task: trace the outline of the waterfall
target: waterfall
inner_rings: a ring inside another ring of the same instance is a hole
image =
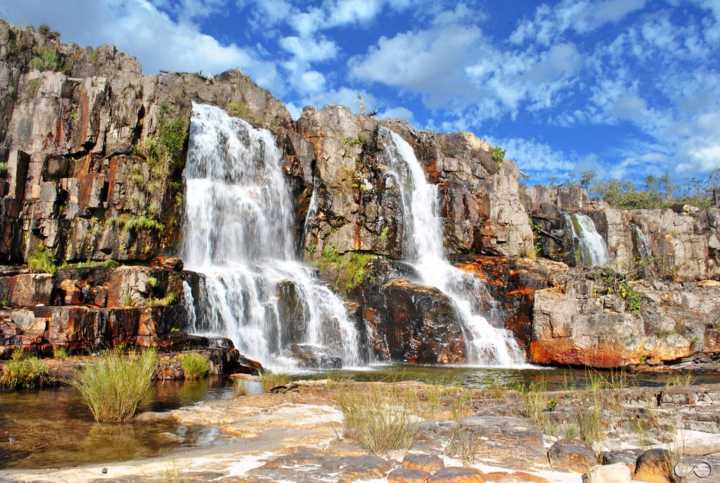
[[[269,368],[293,368],[297,363],[290,357],[293,344],[305,344],[330,352],[341,359],[344,365],[360,365],[358,334],[346,311],[341,299],[316,278],[314,270],[298,261],[295,251],[292,200],[281,169],[281,153],[270,131],[254,128],[242,119],[231,117],[221,109],[209,105],[193,104],[187,162],[184,174],[186,183],[183,257],[187,268],[202,274],[202,279],[196,301],[195,327],[198,334],[228,337],[244,355],[256,359]]]
[[[631,225],[634,240],[638,255],[642,259],[647,259],[652,257],[652,251],[651,247],[650,242],[645,234],[639,226],[635,224]]]
[[[452,266],[445,256],[437,187],[426,180],[424,172],[412,148],[402,137],[383,127],[380,134],[385,138],[385,151],[392,171],[388,173],[400,188],[403,214],[404,257],[413,265],[423,284],[437,288],[450,299],[461,322],[466,347],[467,361],[474,364],[489,364],[507,366],[522,362],[525,358],[510,331],[493,326],[488,320],[499,313],[496,303],[483,283],[475,277]]]
[[[609,255],[607,245],[604,239],[598,232],[592,219],[586,215],[579,213],[564,214],[565,224],[570,227],[574,245],[576,246],[576,253],[579,257],[580,264],[584,266],[605,266],[609,261]]]

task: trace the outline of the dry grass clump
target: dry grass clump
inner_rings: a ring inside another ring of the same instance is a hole
[[[381,454],[389,451],[409,448],[414,441],[417,431],[417,418],[414,414],[413,408],[417,406],[417,393],[409,388],[386,385],[371,384],[360,388],[355,388],[348,385],[336,388],[335,400],[344,415],[344,435],[356,441],[364,448],[375,454]]]
[[[139,353],[133,352],[126,355],[116,349],[106,353],[80,371],[73,382],[73,386],[79,391],[97,422],[124,423],[135,415],[139,405],[149,392],[157,363],[157,353],[153,350],[147,350]]]

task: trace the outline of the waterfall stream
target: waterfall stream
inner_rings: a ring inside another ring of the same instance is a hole
[[[244,355],[259,360],[264,366],[272,368],[292,368],[297,364],[291,356],[291,348],[296,344],[304,344],[329,352],[342,359],[343,365],[360,365],[358,334],[346,311],[342,300],[316,278],[314,270],[298,261],[293,238],[293,215],[292,200],[281,169],[281,154],[270,131],[254,128],[242,119],[230,117],[225,111],[209,105],[193,104],[187,162],[185,170],[186,196],[183,257],[187,268],[203,275],[194,305],[197,309],[190,317],[198,334],[228,337]]]
[[[593,221],[589,216],[579,213],[564,214],[566,226],[570,226],[573,241],[576,246],[576,252],[579,257],[580,264],[584,266],[603,266],[609,263],[609,255],[607,245],[603,237],[599,234]]]
[[[451,300],[461,322],[466,344],[467,362],[474,364],[482,364],[508,366],[523,362],[525,358],[510,331],[493,326],[486,317],[493,318],[498,312],[497,305],[481,280],[452,266],[446,258],[443,244],[442,223],[439,212],[437,187],[426,180],[424,172],[411,146],[399,135],[382,127],[381,134],[385,139],[385,151],[393,171],[389,174],[399,186],[401,192],[404,232],[404,258],[411,262],[419,276],[422,284],[437,288]]]

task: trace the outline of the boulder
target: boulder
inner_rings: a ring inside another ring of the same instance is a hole
[[[415,469],[409,469],[404,467],[400,467],[390,472],[387,476],[387,483],[426,483],[431,475],[430,473]]]
[[[407,454],[402,461],[402,467],[411,470],[417,470],[433,474],[444,467],[444,462],[439,456],[427,454]]]
[[[552,445],[548,451],[547,455],[550,463],[553,468],[580,473],[584,473],[597,464],[597,458],[592,448],[584,442],[577,440],[559,440]]]
[[[587,473],[583,475],[583,483],[631,483],[632,479],[632,473],[626,464],[622,463],[616,463],[614,464],[593,466]]]
[[[634,475],[634,479],[640,481],[654,483],[673,483],[673,468],[672,457],[669,451],[662,449],[650,449],[641,454],[636,461],[636,467]]]
[[[635,466],[638,456],[644,451],[641,449],[626,449],[624,450],[616,450],[601,452],[600,458],[602,465],[612,465],[620,463],[625,464],[629,469],[632,475],[635,471]]]
[[[486,481],[482,472],[476,469],[467,467],[446,467],[438,471],[427,480],[428,482],[439,483],[483,483]]]

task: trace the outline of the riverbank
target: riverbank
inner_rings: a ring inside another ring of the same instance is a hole
[[[82,481],[112,479],[147,481],[322,481],[423,481],[433,475],[432,481],[525,481],[576,482],[594,466],[605,463],[604,471],[626,471],[608,463],[622,463],[629,475],[647,466],[643,453],[652,448],[666,448],[668,466],[681,461],[707,461],[711,469],[720,471],[720,463],[707,454],[720,450],[720,385],[683,385],[688,379],[656,388],[631,388],[619,381],[603,377],[584,390],[549,391],[536,383],[519,390],[496,386],[480,390],[415,382],[373,383],[344,380],[297,380],[274,388],[269,393],[248,395],[240,388],[217,400],[207,400],[162,412],[146,411],[138,415],[135,422],[144,425],[166,424],[175,427],[197,428],[215,434],[217,444],[203,447],[179,445],[161,456],[118,462],[41,469],[7,469],[0,472],[0,479],[15,481]],[[398,431],[398,420],[411,437],[400,447],[371,453],[365,423],[352,425],[353,397],[362,402],[364,421],[384,420],[383,438]],[[442,467],[465,468],[461,470],[442,470]],[[466,479],[450,479],[462,473]]]

